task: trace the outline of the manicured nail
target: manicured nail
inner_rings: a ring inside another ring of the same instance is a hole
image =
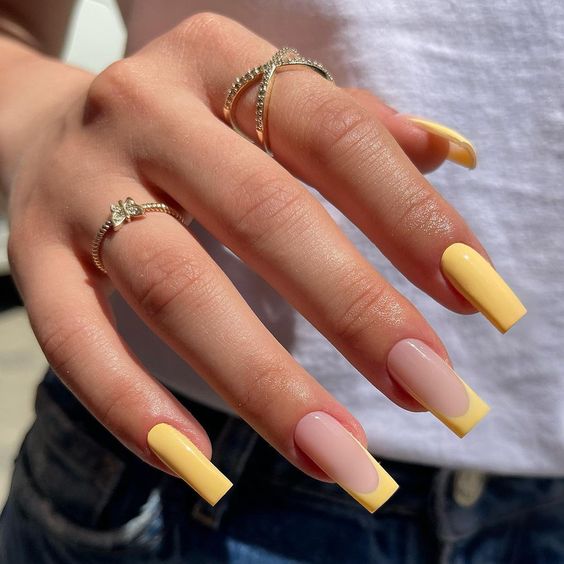
[[[147,437],[148,445],[158,458],[189,485],[202,497],[213,506],[218,502],[233,485],[201,452],[185,435],[167,423],[159,423],[150,430]]]
[[[526,314],[526,309],[511,289],[488,261],[476,251],[467,245],[460,243],[451,244],[444,252],[441,261],[442,272],[458,291],[496,327],[500,332],[504,333]]]
[[[421,341],[414,339],[406,339],[396,343],[389,353],[387,361],[388,369],[394,379],[411,395],[460,437],[465,436],[490,410],[489,406],[467,385],[445,361],[427,345]]]
[[[318,412],[307,413],[298,423],[295,430],[295,441],[299,448],[319,466],[327,475],[333,479],[350,495],[371,513],[375,511],[387,501],[397,489],[398,485],[363,446],[336,419],[324,412]]]
[[[430,133],[443,138],[449,141],[449,151],[447,159],[460,165],[470,169],[476,168],[477,162],[477,158],[475,149],[471,142],[457,131],[439,123],[415,116],[405,115],[401,115],[411,123]]]

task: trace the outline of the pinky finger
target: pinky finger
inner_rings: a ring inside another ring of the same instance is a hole
[[[233,485],[209,460],[211,456],[211,445],[207,434],[197,421],[167,389],[146,372],[115,330],[109,305],[100,284],[95,284],[91,275],[67,248],[57,245],[30,250],[24,257],[18,257],[15,279],[26,305],[32,327],[51,367],[89,411],[121,442],[144,461],[162,470],[182,478],[213,506]]]
[[[384,103],[376,96],[367,90],[357,89],[345,89],[354,99],[381,121],[416,167],[423,173],[429,173],[442,165],[445,160],[449,160],[461,166],[471,169],[475,168],[477,164],[477,156],[472,143],[458,132],[439,123],[422,118],[400,114],[394,109]]]

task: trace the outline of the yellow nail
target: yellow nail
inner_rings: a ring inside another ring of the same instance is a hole
[[[147,437],[148,445],[158,458],[180,477],[211,505],[215,505],[233,485],[201,452],[185,435],[167,423],[159,423],[150,430]]]
[[[511,289],[488,261],[472,248],[462,243],[456,243],[449,246],[442,255],[441,266],[443,273],[456,289],[500,331],[504,333],[526,314],[526,309]]]
[[[447,159],[469,169],[474,169],[477,164],[477,157],[475,149],[471,142],[457,131],[438,123],[416,116],[403,116],[410,122],[424,130],[432,134],[437,135],[449,141],[449,151]]]

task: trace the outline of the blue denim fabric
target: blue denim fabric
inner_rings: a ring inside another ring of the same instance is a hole
[[[244,422],[179,397],[208,430],[214,444],[214,463],[234,481],[235,487],[212,509],[182,482],[143,463],[122,446],[77,401],[50,371],[37,389],[35,421],[24,440],[16,460],[10,494],[0,518],[0,564],[226,563],[241,564],[338,563],[499,563],[550,564],[564,562],[564,480],[487,476],[484,490],[471,507],[462,507],[453,499],[453,480],[457,471],[384,460],[384,466],[402,486],[395,496],[372,516],[335,485],[317,482],[299,472],[262,440]]]

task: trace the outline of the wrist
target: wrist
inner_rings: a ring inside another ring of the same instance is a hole
[[[0,87],[0,190],[8,193],[20,159],[32,142],[50,121],[64,114],[72,104],[86,92],[93,77],[90,73],[67,65],[55,59],[45,56],[16,40],[0,35],[0,72],[3,78]]]

